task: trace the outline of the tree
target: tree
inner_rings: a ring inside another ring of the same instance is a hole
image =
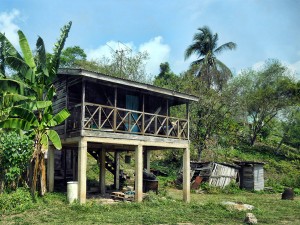
[[[205,84],[193,75],[197,69],[194,65],[189,70],[182,75],[180,85],[182,87],[181,91],[198,96],[199,101],[191,104],[190,109],[190,137],[195,150],[196,149],[198,161],[202,158],[203,151],[213,147],[221,142],[225,143],[224,139],[231,135],[235,128],[232,120],[231,109],[234,103],[231,99],[232,96],[228,89],[224,89],[221,93],[214,89],[209,89],[205,88]]]
[[[177,83],[176,84],[176,80],[178,80],[178,78],[171,70],[168,62],[166,62],[160,64],[160,73],[155,77],[154,81],[154,85],[161,87],[163,87],[171,89],[178,89],[178,87],[175,87]]]
[[[202,81],[206,83],[207,88],[215,87],[220,90],[224,87],[223,86],[232,75],[230,69],[223,63],[214,56],[221,53],[225,50],[231,50],[235,49],[237,45],[231,41],[220,46],[217,45],[218,39],[218,35],[217,33],[213,35],[209,27],[205,26],[197,29],[199,32],[194,35],[193,42],[185,51],[185,59],[189,58],[192,54],[196,54],[198,58],[197,60],[192,62],[192,65],[197,65],[198,69],[196,73],[198,77],[200,77]]]
[[[44,156],[48,148],[49,139],[57,149],[61,149],[61,144],[60,139],[53,127],[61,123],[71,114],[65,109],[54,115],[52,109],[52,100],[55,93],[55,88],[53,82],[56,76],[60,61],[60,56],[71,26],[71,21],[62,28],[60,37],[58,41],[55,45],[53,53],[50,59],[47,59],[44,42],[42,38],[38,37],[36,44],[36,54],[34,55],[30,48],[27,40],[22,31],[18,30],[20,48],[21,48],[22,55],[18,52],[4,35],[0,33],[0,38],[5,40],[8,48],[5,52],[5,63],[18,73],[18,78],[28,86],[28,93],[35,100],[16,106],[12,107],[8,118],[0,123],[0,127],[6,129],[20,129],[24,131],[33,138],[35,144],[32,157],[33,171],[31,186],[33,196],[37,186],[37,181],[39,178],[39,193],[42,197],[46,191],[46,180]]]
[[[68,68],[77,67],[81,60],[82,61],[86,61],[87,56],[83,49],[78,46],[72,46],[74,47],[69,47],[62,51],[61,58],[60,67]]]
[[[237,113],[236,118],[240,118],[240,122],[245,124],[245,128],[248,135],[248,139],[250,144],[253,146],[258,136],[263,134],[264,130],[268,125],[278,114],[282,110],[289,106],[294,105],[296,96],[295,95],[295,83],[288,73],[288,69],[278,61],[274,60],[271,60],[266,62],[263,69],[256,71],[251,69],[245,71],[230,84],[231,88],[234,89],[237,104],[236,113]]]
[[[299,106],[295,106],[286,110],[285,116],[281,121],[282,131],[281,140],[279,144],[277,149],[278,151],[282,143],[290,145],[295,148],[300,149],[300,142],[299,138],[300,134],[300,108]]]

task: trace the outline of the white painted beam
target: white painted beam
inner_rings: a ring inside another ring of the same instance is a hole
[[[79,140],[78,155],[78,199],[80,204],[84,204],[86,201],[86,178],[87,160],[87,141],[83,138],[81,138],[80,142]]]
[[[138,202],[142,202],[143,198],[143,147],[142,145],[138,145],[135,149],[135,201]]]

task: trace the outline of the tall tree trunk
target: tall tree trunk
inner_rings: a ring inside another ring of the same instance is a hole
[[[39,158],[37,153],[33,153],[36,155],[33,159],[33,175],[31,185],[31,193],[34,198],[36,190],[38,176],[39,162]]]
[[[44,196],[46,192],[46,178],[45,161],[44,154],[42,151],[39,156],[40,158],[39,163],[39,167],[40,177],[39,175],[40,183],[39,194],[40,196]]]
[[[4,176],[5,172],[4,172],[3,168],[0,168],[0,194],[3,193],[4,189]]]
[[[253,146],[254,145],[257,138],[257,133],[255,132],[254,131],[253,135],[250,136],[250,145]]]
[[[198,148],[198,160],[200,163],[202,156],[201,158],[202,152],[205,148],[206,147],[205,144],[206,143],[200,142]]]

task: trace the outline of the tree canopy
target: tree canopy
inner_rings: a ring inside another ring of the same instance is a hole
[[[229,42],[218,46],[218,34],[213,34],[209,27],[205,26],[197,29],[199,32],[194,35],[193,40],[193,44],[189,45],[185,52],[185,59],[191,57],[191,55],[196,54],[198,59],[192,62],[192,65],[197,65],[198,69],[196,73],[201,80],[206,83],[207,88],[215,87],[218,89],[222,89],[223,86],[232,75],[230,69],[223,63],[217,59],[216,55],[221,53],[226,50],[231,50],[235,49],[237,45],[233,42]]]

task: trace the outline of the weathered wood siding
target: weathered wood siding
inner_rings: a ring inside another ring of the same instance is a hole
[[[258,190],[256,191],[263,190],[264,188],[264,176],[263,165],[261,164],[252,164],[250,165],[244,165],[241,170],[241,185],[240,183],[241,188],[244,188],[248,190]]]
[[[263,165],[262,165],[259,164],[254,166],[254,190],[258,190],[257,191],[265,189],[264,188],[264,174]]]
[[[243,168],[241,170],[241,188],[244,188],[248,190],[253,190],[254,185],[253,172],[253,166],[251,165],[246,165],[248,166],[243,166]]]
[[[210,185],[219,187],[223,188],[230,184],[231,181],[235,181],[237,176],[238,170],[238,169],[231,167],[225,166],[220,164],[214,163],[211,175],[209,179],[209,183]]]
[[[53,102],[53,110],[54,114],[58,113],[58,112],[67,107],[67,84],[66,77],[64,76],[60,78],[54,83],[54,85],[56,89],[56,95]],[[65,132],[65,123],[63,123],[58,126],[54,129],[59,133],[57,134],[64,134]]]

